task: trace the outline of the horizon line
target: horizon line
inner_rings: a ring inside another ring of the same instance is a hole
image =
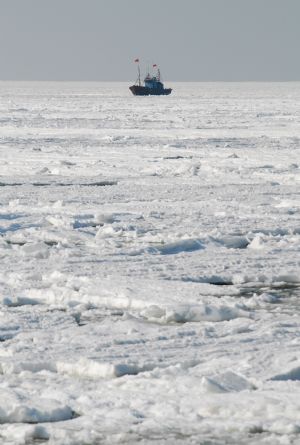
[[[221,80],[223,79],[215,80],[174,80],[168,79],[163,82],[184,83],[295,83],[300,82],[300,79],[287,79],[283,80],[269,79],[254,79],[244,80],[246,79],[238,80]],[[78,82],[101,83],[132,83],[132,79],[130,80],[113,80],[105,79],[107,80],[85,79],[0,79],[0,82],[71,82]]]

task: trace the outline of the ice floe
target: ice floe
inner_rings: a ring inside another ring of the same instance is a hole
[[[162,443],[166,444],[297,445],[300,437],[299,366],[300,230],[299,207],[300,168],[299,84],[178,84],[169,98],[137,98],[130,96],[126,84],[6,83],[0,83],[0,400],[0,443],[12,445],[46,443],[58,445]]]

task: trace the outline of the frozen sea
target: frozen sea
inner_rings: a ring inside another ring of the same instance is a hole
[[[175,89],[169,97],[133,97],[126,83],[19,83],[1,82],[0,87],[0,342],[0,443],[12,445],[47,443],[51,445],[83,445],[114,444],[281,445],[300,444],[300,83],[167,83]]]

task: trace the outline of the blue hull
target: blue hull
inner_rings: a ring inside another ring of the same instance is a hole
[[[129,87],[130,91],[135,95],[140,96],[159,95],[167,95],[171,94],[172,89],[170,88],[167,89],[163,88],[150,88],[142,86],[136,85],[132,85],[134,86]]]

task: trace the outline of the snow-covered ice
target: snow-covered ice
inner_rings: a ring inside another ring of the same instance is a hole
[[[0,289],[0,443],[17,445],[46,442],[53,445],[135,443],[231,445],[255,444],[288,445],[300,442],[300,83],[174,84],[174,91],[170,97],[133,97],[126,84],[68,83],[17,83],[1,82],[0,87]]]

